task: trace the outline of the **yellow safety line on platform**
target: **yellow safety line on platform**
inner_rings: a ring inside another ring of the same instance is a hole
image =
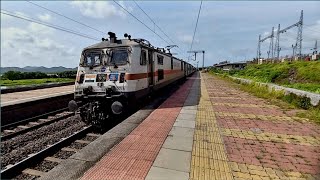
[[[212,105],[210,101],[206,87],[202,78],[201,83],[201,96],[196,118],[196,124],[192,154],[191,168],[190,177],[191,180],[198,180],[202,179],[207,180],[229,180],[233,179],[232,173],[228,163],[227,157],[217,123],[214,112],[212,110]]]

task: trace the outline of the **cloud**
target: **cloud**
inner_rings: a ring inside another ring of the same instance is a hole
[[[38,17],[40,20],[48,22],[52,19],[51,15],[46,13],[47,14],[39,14]]]
[[[181,41],[181,42],[191,44],[192,42],[192,40],[193,36],[189,35],[182,35],[177,38]],[[194,41],[194,43],[199,43],[199,39],[195,38]]]
[[[43,26],[33,23],[29,23],[25,28],[11,27],[1,28],[1,35],[2,39],[1,48],[2,52],[6,52],[2,54],[2,66],[18,66],[20,67],[28,65],[33,65],[37,66],[46,65],[44,66],[53,65],[64,63],[65,59],[66,58],[74,57],[76,53],[73,47],[69,47],[56,41],[55,39],[51,38],[55,33],[56,31],[47,27]]]
[[[27,29],[33,33],[35,33],[43,35],[50,35],[54,34],[55,30],[49,27],[41,25],[42,24],[39,24],[31,22],[27,27]]]
[[[127,17],[126,16],[125,12],[116,5],[111,2],[107,1],[73,1],[69,3],[73,6],[71,7],[79,8],[81,14],[87,17],[99,19],[106,18],[114,16],[118,16],[123,18]],[[132,8],[130,7],[126,7],[122,1],[120,1],[119,4],[120,4],[125,8],[130,11],[132,11]]]

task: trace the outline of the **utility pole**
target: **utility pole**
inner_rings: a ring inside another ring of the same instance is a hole
[[[203,53],[203,60],[202,69],[204,69],[204,57],[205,51],[203,50],[197,50],[193,51],[187,51],[187,53],[194,53],[195,57],[195,62],[197,60],[196,57],[197,53]]]
[[[297,46],[297,42],[294,46],[292,43],[293,54],[292,52],[292,61],[294,61],[295,55],[295,51]]]
[[[275,47],[274,51],[276,60],[279,61],[280,49],[279,45],[280,35],[280,24],[278,24],[278,27],[276,37]]]
[[[274,56],[273,49],[274,49],[273,46],[274,32],[274,27],[272,27],[272,30],[270,40],[269,51],[268,58],[269,60],[269,54],[271,54],[271,56],[270,56],[272,60],[273,63],[273,54]]]
[[[298,30],[296,43],[297,47],[296,45],[299,54],[298,55],[298,56],[301,60],[302,56],[302,53],[301,55],[302,49],[302,38],[303,22],[303,10],[301,10],[300,21],[299,19],[298,26]]]
[[[317,54],[317,39],[315,42],[315,45],[313,49],[310,50],[313,50],[313,55]]]
[[[259,35],[258,45],[257,52],[257,56],[258,62],[260,60],[261,56],[261,52],[260,48],[261,42],[261,35]]]

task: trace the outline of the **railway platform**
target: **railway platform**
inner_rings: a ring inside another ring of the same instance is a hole
[[[194,180],[198,179],[211,180],[230,180],[299,179],[315,180],[320,178],[320,127],[306,119],[294,117],[290,111],[286,111],[276,106],[268,104],[266,101],[246,93],[235,87],[231,83],[205,73],[195,73],[173,94],[114,146],[100,157],[98,161],[93,162],[84,158],[74,157],[71,164],[76,161],[88,165],[81,167],[75,166],[65,166],[61,169],[67,173],[67,167],[74,171],[80,172],[79,178],[84,180],[91,179],[113,179],[128,180],[133,179]],[[98,153],[99,147],[94,147],[94,148]],[[58,170],[55,175],[62,174]]]
[[[1,121],[2,125],[5,125],[17,122],[26,119],[35,117],[46,113],[55,111],[67,108],[68,102],[73,99],[73,91],[74,85],[67,85],[69,86],[64,86],[47,88],[41,89],[16,92],[11,93],[1,94]]]
[[[48,88],[33,90],[19,92],[15,92],[11,93],[1,94],[1,107],[6,106],[23,103],[47,98],[52,97],[60,96],[68,94],[72,94],[73,92],[74,85],[67,85],[69,86],[64,86]]]

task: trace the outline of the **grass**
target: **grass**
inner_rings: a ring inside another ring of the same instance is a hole
[[[316,93],[320,93],[320,61],[313,61],[309,62],[305,61],[296,61],[294,62],[289,62],[274,64],[268,63],[270,64],[251,64],[247,66],[244,70],[233,70],[228,72],[214,71],[220,73],[226,73],[233,76],[238,77],[249,79],[260,82],[273,83],[284,86]]]
[[[301,97],[297,96],[294,94],[289,94],[285,95],[283,91],[277,91],[273,90],[269,91],[268,87],[264,86],[259,86],[259,85],[255,83],[245,84],[241,84],[239,80],[233,80],[226,75],[224,74],[218,74],[220,77],[227,81],[232,82],[236,82],[237,84],[232,83],[242,90],[250,93],[260,98],[267,99],[270,103],[278,106],[285,110],[298,110],[295,115],[298,117],[302,118],[306,118],[318,124],[320,124],[320,105],[316,106],[318,107],[313,107],[310,102],[310,99],[306,97]],[[215,74],[212,71],[211,74]]]
[[[53,83],[74,82],[75,80],[76,79],[64,78],[46,78],[44,79],[33,79],[15,80],[0,80],[0,85],[3,86],[11,86],[28,85],[37,85],[49,83]]]

